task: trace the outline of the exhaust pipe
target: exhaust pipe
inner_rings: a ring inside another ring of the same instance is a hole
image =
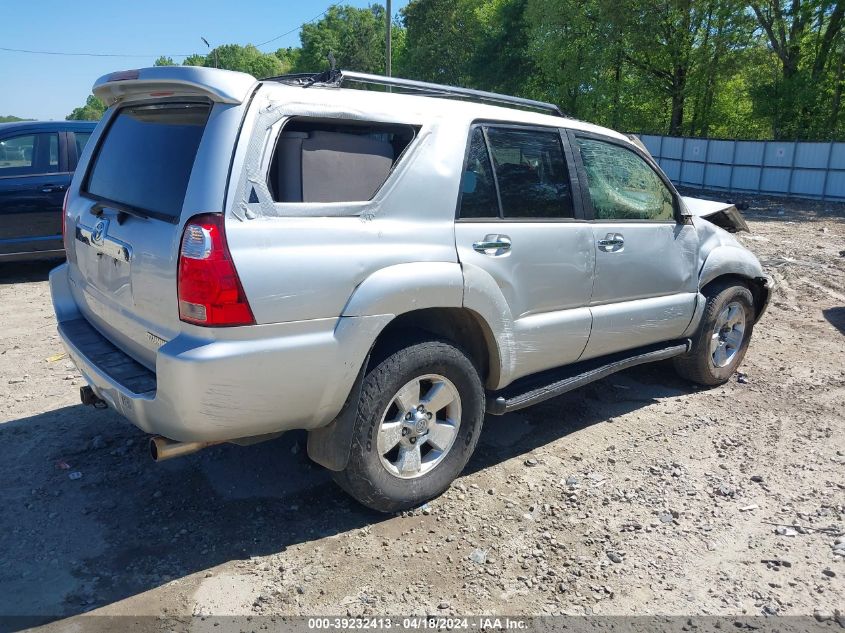
[[[195,453],[205,448],[215,445],[224,443],[219,441],[207,442],[181,442],[169,439],[162,436],[155,436],[150,439],[150,453],[153,461],[159,462]]]

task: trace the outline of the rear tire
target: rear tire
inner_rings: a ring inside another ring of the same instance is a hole
[[[485,394],[477,369],[463,351],[446,341],[431,340],[408,346],[393,353],[369,370],[363,381],[348,464],[343,471],[334,473],[335,482],[363,505],[382,512],[396,512],[416,506],[442,493],[461,472],[475,449],[480,433],[485,410]]]
[[[753,297],[748,287],[731,281],[711,283],[705,290],[706,304],[699,330],[693,338],[690,352],[674,359],[675,370],[683,377],[704,386],[717,386],[728,381],[744,358],[752,334],[755,311]]]

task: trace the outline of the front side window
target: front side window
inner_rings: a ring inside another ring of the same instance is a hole
[[[36,135],[27,135],[10,138],[0,141],[0,168],[4,173],[20,170],[28,170],[34,167],[35,143]]]
[[[11,176],[41,174],[57,172],[59,167],[58,152],[58,135],[54,133],[44,133],[40,134],[29,134],[12,137],[0,141],[0,176]]]
[[[596,219],[641,220],[669,221],[674,219],[674,207],[672,193],[648,163],[634,152],[618,145],[597,140],[578,137],[577,142],[586,173],[589,191]]]
[[[569,177],[559,133],[551,131],[519,130],[492,127],[488,129],[488,138],[496,172],[504,218],[570,218],[574,217]]]

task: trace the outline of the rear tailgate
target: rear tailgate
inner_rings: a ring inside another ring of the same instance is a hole
[[[230,163],[247,100],[254,90],[255,80],[247,75],[207,69],[160,68],[115,74],[116,79],[102,78],[95,86],[95,93],[108,100],[119,100],[108,112],[83,156],[68,197],[65,239],[69,268],[68,274],[73,298],[85,318],[114,344],[153,370],[157,348],[180,332],[177,293],[178,250],[184,223],[195,214],[222,211]]]

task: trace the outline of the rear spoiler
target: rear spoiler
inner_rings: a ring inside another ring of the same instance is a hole
[[[199,96],[208,98],[215,102],[234,104],[241,104],[248,98],[257,82],[253,76],[243,73],[202,67],[186,66],[163,66],[115,72],[99,78],[94,84],[93,93],[109,106],[127,97]]]

